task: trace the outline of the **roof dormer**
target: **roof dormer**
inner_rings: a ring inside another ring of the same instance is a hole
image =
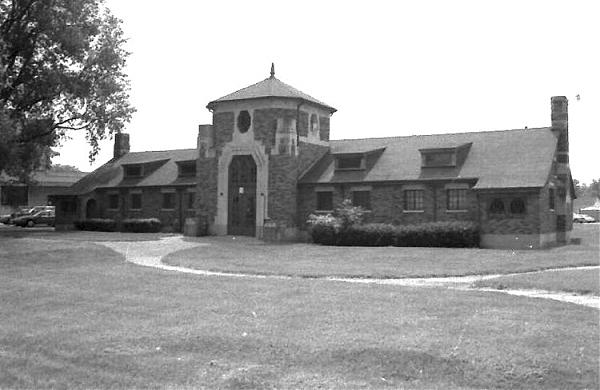
[[[143,164],[123,164],[123,170],[124,178],[139,178],[144,176],[144,168]]]
[[[419,149],[421,156],[421,168],[435,168],[456,167],[462,165],[470,148],[473,143],[467,143],[459,145],[448,147],[427,148]]]
[[[367,169],[367,160],[369,156],[378,153],[382,152],[385,148],[365,148],[363,149],[359,148],[357,149],[342,153],[332,153],[334,157],[336,171],[363,170]]]

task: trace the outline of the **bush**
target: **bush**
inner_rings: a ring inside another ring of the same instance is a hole
[[[339,223],[335,223],[335,218],[329,216],[330,219],[322,218],[312,225],[311,235],[315,243],[326,245],[357,246],[386,246],[415,247],[477,247],[479,243],[479,230],[476,224],[469,222],[439,222],[425,223],[416,225],[396,226],[389,224],[377,223],[361,225],[356,224],[343,229]]]
[[[339,220],[330,214],[322,215],[317,215],[311,214],[307,222],[310,227],[310,233],[314,243],[326,245],[336,245],[337,238],[336,237],[340,225]]]
[[[126,232],[144,233],[151,232],[159,232],[161,229],[161,223],[159,219],[155,218],[149,218],[147,219],[126,219],[122,221],[121,227],[121,231]]]
[[[394,244],[396,246],[444,247],[479,247],[479,230],[477,224],[470,222],[432,222],[415,225],[399,226],[396,228]]]
[[[112,232],[117,231],[117,224],[115,220],[109,219],[91,218],[93,219],[89,219],[77,221],[76,220],[75,225],[76,229],[80,230],[93,231],[105,231]]]

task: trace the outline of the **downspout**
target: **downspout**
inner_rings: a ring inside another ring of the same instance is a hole
[[[300,108],[304,103],[301,99],[300,102],[297,106],[296,111],[297,109],[296,116],[296,148],[300,147],[299,146],[299,137],[300,113]]]

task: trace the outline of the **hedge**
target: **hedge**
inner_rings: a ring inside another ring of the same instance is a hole
[[[75,222],[75,226],[78,230],[97,231],[105,231],[112,232],[117,231],[117,224],[115,220],[109,219],[92,218],[92,219],[81,220]]]
[[[396,226],[389,224],[375,224],[353,225],[344,229],[332,224],[316,224],[312,226],[311,231],[313,242],[324,245],[363,246],[438,247],[479,247],[479,230],[477,224],[470,222],[433,222],[414,225]]]
[[[149,232],[159,232],[161,229],[161,223],[159,219],[155,218],[150,218],[146,219],[126,219],[122,221],[121,227],[121,231],[126,232],[134,232],[138,233]]]
[[[93,219],[89,219],[77,221],[75,222],[75,226],[78,230],[97,231],[115,232],[115,231],[143,233],[144,232],[159,232],[161,229],[161,224],[160,220],[156,218],[140,219],[125,219],[119,225],[114,219],[101,219],[95,218]]]

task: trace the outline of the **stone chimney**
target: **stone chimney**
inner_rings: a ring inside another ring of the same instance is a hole
[[[567,164],[568,166],[569,160],[568,117],[568,99],[564,96],[555,96],[551,98],[551,122],[552,130],[556,135],[558,139],[557,150],[557,163],[562,164]]]
[[[206,158],[210,157],[214,157],[216,154],[214,147],[215,135],[214,125],[204,124],[206,125],[199,125],[199,129],[197,141],[197,147],[199,151],[199,155]]]
[[[116,133],[114,136],[114,154],[112,158],[117,159],[123,156],[128,153],[129,153],[130,149],[129,134],[125,133]]]

